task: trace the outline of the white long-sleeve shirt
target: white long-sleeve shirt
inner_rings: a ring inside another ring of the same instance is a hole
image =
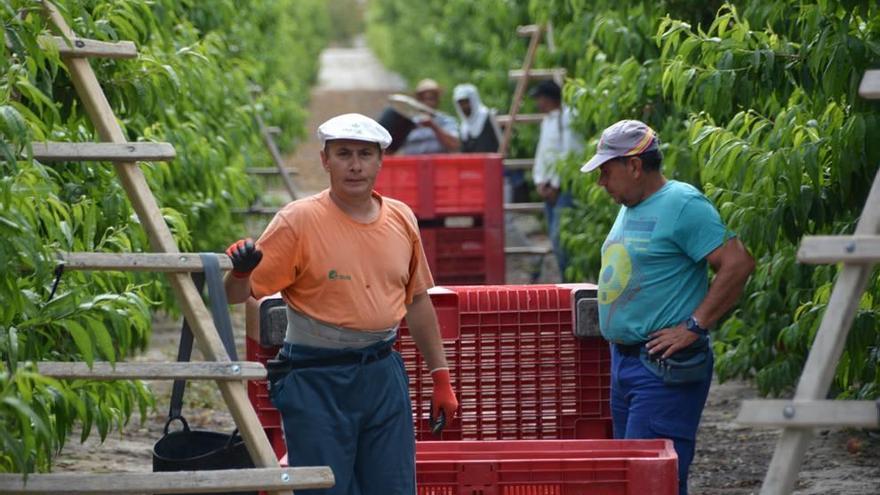
[[[560,188],[560,178],[556,168],[556,162],[569,153],[578,153],[583,151],[584,147],[583,138],[570,128],[573,116],[570,108],[563,106],[562,108],[551,111],[542,119],[539,139],[535,154],[535,158],[532,171],[533,180],[536,185],[549,184],[555,188]]]

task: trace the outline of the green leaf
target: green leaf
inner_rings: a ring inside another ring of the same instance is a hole
[[[15,140],[19,142],[28,142],[28,128],[24,119],[18,111],[13,107],[9,105],[0,105],[0,133],[4,134],[7,138]]]
[[[100,353],[102,356],[112,363],[116,363],[116,353],[112,337],[105,326],[101,322],[90,319],[86,319],[88,327]]]
[[[94,361],[93,344],[88,331],[81,325],[75,321],[71,320],[67,320],[64,324],[73,339],[76,346],[86,363],[88,363],[90,367]]]

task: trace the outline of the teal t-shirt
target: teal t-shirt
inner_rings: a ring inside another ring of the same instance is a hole
[[[602,263],[599,280],[599,308],[600,328],[604,338],[618,343],[633,344],[647,341],[650,333],[680,323],[692,314],[705,297],[708,289],[708,265],[705,257],[733,236],[723,224],[717,211],[704,195],[690,184],[669,180],[662,188],[634,207],[622,207],[602,247]]]

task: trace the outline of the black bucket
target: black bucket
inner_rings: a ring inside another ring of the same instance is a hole
[[[254,468],[254,464],[241,437],[236,430],[231,434],[202,430],[191,430],[183,417],[178,417],[167,420],[163,437],[154,444],[152,455],[154,472],[187,471]],[[168,432],[170,423],[176,419],[180,420],[183,425],[183,430]],[[225,495],[257,495],[258,492],[224,492]]]

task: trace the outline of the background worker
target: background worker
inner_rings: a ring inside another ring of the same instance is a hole
[[[412,336],[430,370],[433,381],[433,415],[438,418],[441,410],[450,422],[459,406],[452,387],[434,309],[426,291],[433,283],[420,240],[415,216],[404,203],[378,195],[372,189],[391,135],[376,122],[360,114],[346,114],[330,119],[317,129],[323,148],[320,154],[323,167],[330,177],[330,189],[286,205],[274,218],[256,243],[246,239],[236,242],[228,250],[234,269],[225,281],[230,303],[241,303],[249,297],[260,298],[280,291],[287,305],[288,326],[284,346],[278,357],[294,369],[281,378],[273,379],[269,389],[272,401],[282,415],[290,466],[330,465],[336,480],[335,488],[325,491],[300,490],[298,494],[322,493],[354,495],[415,494],[415,464],[413,419],[404,364],[399,354],[391,350],[401,318],[405,316]]]
[[[454,117],[437,110],[440,100],[441,89],[437,82],[431,79],[422,79],[415,88],[415,99],[421,103],[435,110],[434,115],[426,115],[415,122],[418,126],[409,132],[404,143],[400,149],[400,153],[409,155],[439,153],[457,152],[460,148],[458,125]]]
[[[460,152],[469,153],[493,153],[498,151],[501,134],[495,116],[495,112],[482,103],[477,88],[472,84],[466,83],[457,85],[453,90],[453,101],[461,123],[459,127],[459,137],[461,144]]]
[[[581,153],[584,148],[583,139],[571,129],[572,117],[572,110],[562,104],[561,88],[556,82],[550,80],[539,83],[529,93],[535,100],[539,111],[546,114],[541,123],[539,140],[536,149],[532,173],[535,186],[544,203],[545,214],[548,226],[548,231],[562,280],[565,281],[565,271],[568,265],[568,258],[560,238],[560,219],[565,209],[572,208],[573,202],[570,192],[562,190],[561,181],[557,168],[559,161],[570,153]]]
[[[601,333],[610,343],[612,360],[611,401],[614,438],[672,438],[679,460],[679,494],[686,495],[688,470],[694,455],[696,434],[711,382],[713,361],[708,331],[736,303],[755,263],[741,242],[724,226],[716,209],[702,193],[689,184],[666,179],[661,171],[662,157],[656,132],[640,121],[623,120],[602,131],[596,154],[581,169],[584,173],[600,169],[598,183],[622,207],[602,247],[602,264],[599,279],[599,312]],[[716,273],[710,285],[707,266]]]

